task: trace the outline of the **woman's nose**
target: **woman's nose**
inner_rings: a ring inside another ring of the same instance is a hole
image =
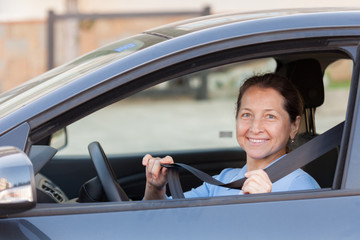
[[[263,131],[263,125],[261,119],[254,119],[252,122],[250,130],[252,133],[257,134]]]

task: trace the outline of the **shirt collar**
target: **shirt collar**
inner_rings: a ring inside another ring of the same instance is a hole
[[[247,172],[247,164],[246,164],[240,169],[239,170],[238,174],[237,174],[232,178],[230,182],[240,179],[245,177],[245,173]],[[268,165],[265,169],[267,168],[282,158],[288,154],[285,154],[283,155]]]

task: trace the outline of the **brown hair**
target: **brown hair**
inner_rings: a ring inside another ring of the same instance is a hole
[[[295,122],[297,116],[301,116],[303,111],[303,101],[301,96],[299,92],[293,84],[285,77],[271,73],[262,75],[254,76],[246,80],[242,86],[240,87],[237,101],[236,118],[238,115],[238,113],[241,106],[241,101],[243,96],[248,89],[255,86],[262,88],[271,88],[275,90],[281,94],[284,98],[284,108],[289,115],[291,123]]]

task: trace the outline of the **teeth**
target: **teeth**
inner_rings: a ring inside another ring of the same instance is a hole
[[[267,140],[253,139],[249,139],[250,142],[257,143],[261,143],[266,141]]]

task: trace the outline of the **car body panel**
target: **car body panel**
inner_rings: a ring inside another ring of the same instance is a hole
[[[197,239],[207,236],[208,239],[217,239],[225,237],[236,237],[256,239],[270,238],[275,239],[302,239],[306,238],[317,239],[330,235],[332,239],[353,238],[359,237],[360,231],[357,226],[359,222],[358,216],[360,212],[358,207],[360,200],[360,196],[335,197],[308,199],[285,201],[272,201],[263,203],[223,204],[219,206],[174,207],[146,210],[141,210],[141,205],[152,204],[143,202],[136,206],[132,203],[123,203],[124,207],[129,204],[134,206],[135,211],[117,211],[113,208],[108,212],[104,209],[103,213],[60,215],[56,217],[48,216],[14,218],[10,221],[26,221],[34,230],[39,231],[50,239],[84,238],[91,239],[107,238],[136,239],[150,238],[163,239],[182,239],[186,238]],[[156,206],[167,205],[162,200]],[[4,220],[0,220],[0,225],[4,224]],[[189,202],[197,200],[186,200]]]
[[[4,136],[0,137],[0,145],[3,146],[14,146],[20,149],[24,150],[28,142],[28,137],[30,132],[30,128],[29,124],[25,122],[25,123],[22,124],[12,129]]]
[[[354,104],[354,110],[347,113],[347,118],[351,119],[353,123],[355,123],[349,131],[348,150],[346,165],[344,167],[344,175],[342,183],[342,187],[349,189],[359,189],[360,183],[360,177],[358,173],[360,170],[360,150],[358,146],[360,146],[359,137],[355,137],[360,135],[360,128],[359,124],[360,118],[360,103],[359,105],[360,97],[360,91],[359,87],[357,87],[360,81],[359,76],[360,78],[360,68],[359,70],[360,65],[359,60],[356,64],[356,71],[355,71],[352,83],[353,83],[352,88],[357,90],[355,95],[355,90],[353,95],[349,97],[351,98],[348,100]],[[360,50],[358,46],[358,54]],[[353,101],[350,99],[353,98]]]

